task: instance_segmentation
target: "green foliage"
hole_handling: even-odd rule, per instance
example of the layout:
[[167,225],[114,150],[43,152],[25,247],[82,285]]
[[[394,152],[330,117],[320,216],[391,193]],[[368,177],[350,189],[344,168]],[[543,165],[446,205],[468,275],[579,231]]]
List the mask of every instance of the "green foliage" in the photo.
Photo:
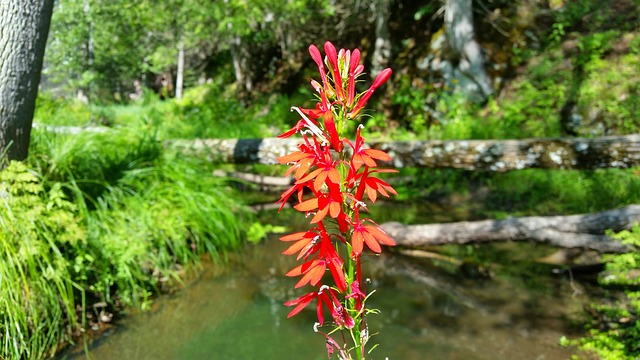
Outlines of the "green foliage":
[[[640,66],[640,53],[637,49],[632,52],[612,59],[603,59],[601,52],[597,54],[584,64],[585,78],[577,93],[578,99],[578,108],[584,121],[581,132],[586,135],[628,134],[640,132],[640,123],[637,118],[640,113],[640,76],[638,70]],[[630,42],[634,39],[640,39],[640,35],[630,36],[625,40]],[[610,38],[607,46],[611,46]]]
[[181,268],[196,261],[203,254],[215,254],[238,244],[241,239],[239,224],[243,212],[236,201],[222,190],[223,184],[211,177],[204,164],[189,159],[164,157],[150,125],[140,127],[110,131],[106,133],[75,135],[54,135],[43,133],[34,134],[32,161],[37,164],[50,181],[66,183],[80,205],[87,224],[88,238],[87,252],[73,255],[77,275],[86,280],[90,290],[100,294],[111,302],[115,293],[120,303],[133,305],[141,300],[143,305],[160,280],[177,279]]
[[0,174],[0,261],[0,359],[41,359],[49,356],[58,348],[60,339],[66,339],[69,333],[78,327],[75,317],[75,310],[77,287],[70,270],[72,249],[85,246],[86,232],[76,205],[68,201],[59,184],[46,190],[40,178],[22,163],[12,162]]
[[[234,95],[232,89],[216,82],[188,89],[180,102],[170,101],[161,101],[150,94],[138,103],[126,105],[89,105],[43,95],[39,101],[35,119],[36,123],[49,125],[102,126],[105,122],[120,135],[114,137],[112,132],[79,137],[74,141],[63,140],[67,147],[54,147],[56,153],[48,156],[53,157],[66,156],[67,160],[76,162],[76,170],[81,172],[106,168],[107,174],[117,174],[112,169],[118,167],[126,167],[128,164],[117,163],[117,158],[126,149],[137,148],[141,158],[153,158],[159,149],[155,139],[196,138],[259,138],[276,136],[293,125],[294,116],[289,112],[290,104],[307,94],[296,94],[292,97],[285,95],[275,95],[256,100],[249,106],[242,104]],[[90,157],[95,157],[97,152],[109,154],[109,159],[97,159],[113,163],[92,167]],[[139,134],[150,134],[145,141],[133,147]],[[93,179],[105,179],[103,175],[94,174],[86,176]],[[139,127],[146,129],[141,132],[130,130]],[[55,160],[51,163],[61,164],[62,160]],[[106,141],[108,137],[113,137],[113,141]],[[45,141],[57,141],[54,137]],[[106,146],[108,149],[95,148]],[[76,149],[80,155],[75,156]]]
[[640,225],[636,224],[631,231],[623,231],[617,234],[609,234],[626,244],[631,248],[630,252],[622,254],[609,254],[602,257],[606,262],[606,268],[599,282],[606,287],[612,287],[624,290],[624,295],[620,298],[613,298],[604,303],[594,306],[594,312],[599,316],[590,323],[589,336],[578,341],[582,348],[596,353],[603,359],[630,359],[640,357],[640,320],[638,316],[640,312]]
[[396,185],[399,194],[398,199],[403,200],[428,198],[443,201],[445,205],[455,201],[457,211],[472,211],[478,216],[485,218],[503,218],[507,216],[522,216],[585,213],[600,211],[640,202],[640,182],[638,178],[638,169],[607,169],[583,171],[573,170],[563,170],[529,169],[504,173],[487,173],[448,169],[401,169],[399,177],[410,177],[410,182]]
[[539,214],[585,213],[609,209],[628,204],[640,202],[640,182],[636,171],[632,170],[608,169],[589,171],[564,170],[558,171],[534,169],[527,169],[522,171],[499,174],[492,174],[487,181],[488,186],[492,190],[487,202],[495,207],[519,214],[528,212]]
[[244,235],[240,224],[252,218],[219,178],[211,176],[209,166],[194,159],[167,156],[162,153],[150,127],[140,127],[95,134],[63,135],[34,130],[29,162],[38,170],[32,170],[22,163],[12,162],[0,175],[0,284],[3,290],[0,294],[0,359],[39,359],[51,356],[71,334],[84,326],[84,306],[105,300],[111,309],[128,306],[147,308],[151,297],[159,291],[170,289],[180,282],[187,270],[205,255],[216,257],[241,243]]

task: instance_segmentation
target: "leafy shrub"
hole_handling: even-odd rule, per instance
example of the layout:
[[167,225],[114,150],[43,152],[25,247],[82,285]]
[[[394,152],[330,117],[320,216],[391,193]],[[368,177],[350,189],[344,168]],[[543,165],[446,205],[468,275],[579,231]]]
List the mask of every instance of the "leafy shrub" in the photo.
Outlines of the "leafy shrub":
[[640,62],[640,51],[615,58],[605,60],[600,58],[591,60],[585,67],[585,80],[578,92],[578,108],[584,121],[581,132],[586,135],[630,134],[640,132],[640,124],[637,119],[640,109]]
[[605,255],[606,269],[599,281],[605,287],[620,289],[624,289],[624,295],[620,298],[610,298],[604,303],[593,306],[596,316],[590,325],[589,336],[580,341],[581,347],[596,353],[603,359],[608,360],[637,358],[640,354],[640,320],[638,316],[640,312],[640,225],[636,224],[631,231],[623,231],[617,234],[609,234],[631,247],[631,251],[624,254],[613,254]]
[[59,340],[67,337],[69,332],[76,328],[74,291],[77,286],[69,270],[75,251],[85,245],[86,230],[78,214],[77,206],[69,201],[58,184],[46,190],[41,180],[22,163],[12,162],[0,174],[0,261],[0,346],[0,359],[40,359],[48,356],[59,346]]

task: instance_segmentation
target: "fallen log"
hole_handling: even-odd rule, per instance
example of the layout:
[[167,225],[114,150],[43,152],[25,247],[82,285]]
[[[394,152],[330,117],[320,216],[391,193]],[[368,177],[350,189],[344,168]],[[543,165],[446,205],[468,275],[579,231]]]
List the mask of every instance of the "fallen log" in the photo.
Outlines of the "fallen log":
[[279,177],[255,174],[235,171],[231,172],[227,172],[220,170],[215,170],[211,175],[218,177],[223,177],[239,181],[253,184],[258,186],[261,191],[284,191],[296,182],[292,176],[279,176]]
[[383,227],[395,240],[399,246],[407,248],[417,248],[436,245],[481,243],[501,241],[521,241],[528,240],[541,242],[564,248],[578,248],[595,250],[601,252],[624,252],[629,250],[626,246],[606,235],[605,230],[619,231],[631,228],[635,222],[640,222],[640,205],[630,205],[622,208],[589,214],[562,216],[543,216],[512,218],[500,220],[491,220],[419,225],[406,225],[394,222],[384,223]]
[[[388,152],[393,158],[393,162],[385,165],[398,168],[404,167],[451,168],[470,170],[507,171],[529,168],[565,169],[628,168],[640,165],[640,134],[620,136],[609,136],[593,138],[542,138],[507,140],[410,141],[393,141],[389,142],[373,141],[368,142],[369,146]],[[300,139],[288,139],[267,138],[263,139],[214,139],[172,140],[165,142],[165,146],[176,151],[201,157],[213,162],[243,164],[253,163],[270,164],[278,164],[277,158],[295,151]]]

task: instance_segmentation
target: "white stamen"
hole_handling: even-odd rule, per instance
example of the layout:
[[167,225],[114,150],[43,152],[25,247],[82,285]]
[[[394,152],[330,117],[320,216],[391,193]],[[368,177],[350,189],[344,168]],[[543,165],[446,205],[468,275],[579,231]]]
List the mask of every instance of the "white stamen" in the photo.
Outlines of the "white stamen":
[[329,143],[329,142],[323,134],[322,130],[319,128],[309,120],[306,116],[299,108],[300,107],[291,107],[291,111],[295,111],[299,113],[299,114],[305,122],[305,125],[324,143]]
[[322,293],[325,289],[329,289],[329,286],[325,285],[322,285],[319,290],[318,293],[318,295],[322,294]]
[[366,203],[365,203],[361,201],[357,201],[356,199],[355,204],[355,205],[366,209],[367,207]]
[[357,128],[361,130],[365,128],[366,127],[362,124],[359,124]]
[[317,332],[319,331],[318,328],[320,325],[320,323],[318,322],[316,322],[313,327],[314,332],[318,333]]

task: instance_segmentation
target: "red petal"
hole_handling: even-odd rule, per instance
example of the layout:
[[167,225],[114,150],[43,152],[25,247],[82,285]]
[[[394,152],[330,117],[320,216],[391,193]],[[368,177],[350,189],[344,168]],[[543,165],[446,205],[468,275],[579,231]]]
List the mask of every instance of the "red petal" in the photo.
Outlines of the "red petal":
[[372,202],[375,202],[377,198],[377,194],[376,190],[371,187],[367,185],[366,184],[365,188],[367,195]]
[[308,181],[314,178],[324,170],[322,169],[316,169],[304,177],[296,181],[296,183],[303,183]]
[[352,252],[356,254],[357,255],[361,254],[363,249],[363,237],[361,229],[360,231],[354,231],[351,241],[352,243]]
[[312,58],[319,68],[322,68],[323,66],[322,57],[319,50],[316,46],[312,44],[312,45],[309,46],[309,52]]
[[297,314],[304,308],[317,296],[317,292],[312,292],[298,298],[294,300],[285,302],[284,305],[288,306],[292,306],[296,305],[296,307],[289,313],[287,317],[289,318]]
[[314,224],[319,222],[327,215],[329,208],[330,207],[325,207],[317,212],[310,222],[312,224]]
[[385,231],[377,226],[368,225],[364,227],[379,241],[377,242],[379,242],[385,245],[392,246],[396,245],[395,241],[390,237],[388,235]]
[[320,281],[326,270],[326,265],[324,262],[320,262],[312,267],[298,282],[295,286],[295,288],[301,287],[309,283],[314,286]]
[[384,161],[390,161],[393,159],[385,152],[380,150],[374,149],[365,149],[364,152],[372,158]]
[[314,160],[310,158],[311,159],[305,159],[300,161],[297,169],[294,176],[297,179],[301,178],[308,170],[313,164]]
[[279,240],[287,242],[288,241],[294,241],[299,240],[305,237],[305,235],[309,232],[298,232],[280,237]]
[[336,284],[336,285],[341,292],[345,292],[347,287],[346,281],[345,278],[344,273],[341,268],[340,264],[337,263],[333,261],[332,260],[329,264],[329,269]]
[[337,202],[333,201],[329,204],[329,212],[331,217],[333,218],[337,218],[341,211],[341,204]]
[[282,254],[287,255],[292,255],[303,249],[306,246],[313,240],[311,239],[304,239],[295,243],[288,248],[284,251],[283,250]]
[[325,183],[328,175],[328,173],[326,170],[322,170],[318,175],[314,182],[314,188],[316,191],[320,191],[320,190]]
[[376,240],[373,235],[366,231],[363,231],[364,240],[368,247],[373,251],[377,253],[381,253],[382,250],[379,243]]
[[356,171],[362,166],[364,162],[363,157],[359,154],[354,154],[351,161],[353,166]]
[[361,56],[359,49],[354,49],[351,55],[350,66],[350,72],[353,73],[354,73],[359,64]]
[[306,211],[310,211],[318,208],[318,199],[316,198],[312,198],[296,205],[294,207],[296,210],[306,212]]
[[371,87],[371,89],[376,89],[389,79],[392,73],[392,71],[390,68],[386,68],[379,73],[373,83]]
[[296,151],[294,152],[289,154],[281,157],[276,158],[280,164],[287,164],[293,162],[297,162],[302,159],[309,156],[309,154],[307,154],[301,151]]
[[335,184],[340,184],[341,180],[340,174],[336,168],[331,168],[328,172],[328,176],[332,183],[333,182]]

